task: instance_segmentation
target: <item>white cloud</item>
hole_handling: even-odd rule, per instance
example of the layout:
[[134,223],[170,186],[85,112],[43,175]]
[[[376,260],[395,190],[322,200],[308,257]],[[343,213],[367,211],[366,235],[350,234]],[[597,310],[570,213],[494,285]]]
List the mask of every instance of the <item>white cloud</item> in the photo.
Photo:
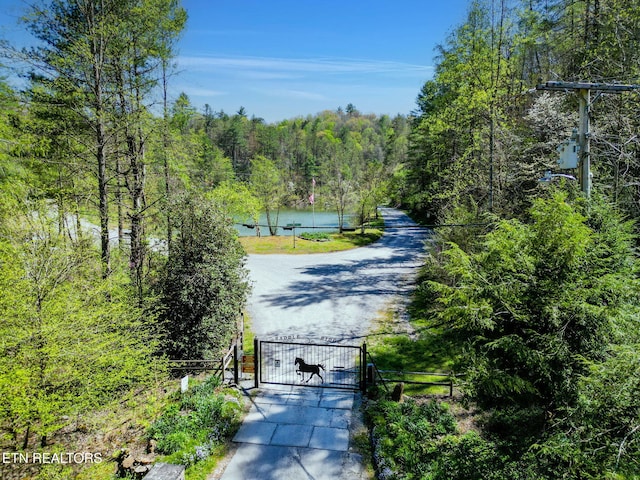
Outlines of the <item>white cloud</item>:
[[319,101],[326,101],[330,99],[326,96],[319,93],[293,89],[252,89],[261,94],[278,97],[298,99],[302,100]]
[[295,73],[301,74],[310,73],[339,74],[413,74],[424,76],[432,73],[434,67],[389,61],[329,58],[315,58],[307,59],[263,57],[239,56],[235,57],[227,56],[181,56],[176,60],[180,67],[185,68],[212,71],[230,70],[238,72],[247,71],[265,74],[286,76]]
[[190,96],[201,96],[208,97],[219,96],[223,96],[228,94],[228,92],[198,87],[187,85],[180,85],[182,86],[177,86],[172,90],[183,92]]
[[183,91],[189,95],[195,106],[207,102],[216,110],[235,111],[241,104],[250,112],[271,121],[303,115],[352,103],[364,112],[388,113],[407,112],[414,108],[415,98],[423,82],[433,74],[433,67],[400,62],[321,57],[304,59],[300,58],[210,55],[186,55],[177,58],[178,68],[181,72],[179,84],[173,91]]
[[292,73],[272,71],[241,70],[240,71],[236,70],[235,73],[240,77],[252,80],[291,80],[302,79],[305,77],[298,73]]

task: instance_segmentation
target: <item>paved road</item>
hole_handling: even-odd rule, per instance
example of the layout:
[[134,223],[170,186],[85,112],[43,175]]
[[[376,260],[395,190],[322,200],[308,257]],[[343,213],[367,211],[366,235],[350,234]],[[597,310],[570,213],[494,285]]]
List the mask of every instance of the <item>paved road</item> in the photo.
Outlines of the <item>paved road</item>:
[[290,339],[325,341],[340,341],[356,345],[367,332],[374,317],[394,300],[410,291],[421,262],[428,231],[418,227],[408,216],[396,209],[384,208],[380,210],[385,220],[386,230],[381,240],[369,246],[342,252],[304,255],[250,255],[247,264],[253,286],[253,291],[248,303],[248,311],[253,321],[253,330],[257,337],[265,340]]
[[[372,245],[344,252],[307,255],[250,255],[248,261],[253,290],[248,306],[256,336],[264,340],[289,339],[359,344],[378,312],[411,290],[423,253],[427,233],[397,209],[381,209],[387,228],[381,240]],[[222,480],[279,480],[283,479],[358,480],[369,478],[359,455],[351,450],[354,422],[352,408],[356,394],[352,392],[294,386],[270,386],[269,390],[261,389],[253,400],[253,404],[234,440],[239,446],[222,475]],[[330,364],[326,360],[328,382]]]

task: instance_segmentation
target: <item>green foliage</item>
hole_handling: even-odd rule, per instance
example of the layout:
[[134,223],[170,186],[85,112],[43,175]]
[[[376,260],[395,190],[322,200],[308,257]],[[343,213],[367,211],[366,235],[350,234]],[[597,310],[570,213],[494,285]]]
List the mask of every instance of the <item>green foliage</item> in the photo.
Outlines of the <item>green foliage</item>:
[[244,305],[248,293],[247,274],[243,266],[244,253],[237,239],[237,234],[227,218],[212,204],[191,195],[176,203],[172,219],[174,227],[175,237],[172,241],[162,280],[161,305],[162,310],[161,323],[164,330],[163,351],[172,359],[188,359],[211,358],[228,346],[231,337],[235,332],[237,318]]
[[32,213],[22,218],[25,224],[13,225],[11,241],[5,239],[0,245],[0,334],[3,339],[0,349],[0,394],[4,400],[0,409],[0,429],[14,445],[29,441],[29,433],[47,437],[68,424],[72,416],[84,414],[139,386],[152,384],[155,375],[162,372],[162,362],[152,356],[157,347],[150,326],[154,318],[145,314],[132,297],[126,276],[116,272],[106,281],[101,281],[99,256],[87,240],[81,238],[72,243],[57,233],[55,228],[43,213]]
[[[35,138],[49,154],[46,161],[35,162],[35,169],[56,170],[44,167],[52,156],[61,166],[73,160],[82,164],[88,157],[96,160],[97,191],[92,192],[99,206],[101,248],[104,278],[111,273],[111,246],[109,236],[110,205],[115,204],[118,211],[122,238],[123,192],[126,183],[129,198],[130,248],[130,272],[142,301],[145,252],[143,234],[146,213],[146,140],[151,128],[149,109],[151,93],[157,85],[161,69],[171,58],[175,41],[186,22],[186,11],[174,0],[147,0],[143,2],[119,0],[77,2],[61,0],[51,0],[38,5],[30,5],[21,19],[29,32],[39,41],[36,47],[23,50],[22,54],[30,65],[39,65],[38,73],[31,75],[30,107],[47,121]],[[74,187],[74,173],[58,166],[59,181],[65,188],[57,188],[60,207],[65,206],[63,190],[70,190],[69,197],[77,193]],[[115,183],[116,199],[110,197],[111,183]],[[51,179],[44,188],[50,189],[55,180]],[[116,181],[110,180],[115,173]]]
[[438,454],[438,438],[456,432],[455,419],[448,412],[447,405],[432,401],[427,403],[419,404],[410,400],[403,403],[399,403],[382,400],[377,402],[367,410],[368,421],[373,425],[374,453],[379,469],[387,468],[400,474],[402,478],[421,478],[410,473],[414,472],[424,474],[428,466]]
[[201,133],[197,138],[199,145],[197,162],[189,176],[191,181],[196,180],[195,185],[199,186],[205,190],[212,187],[217,186],[226,182],[232,182],[235,175],[232,164],[230,159],[224,156],[220,148],[213,144],[210,138]]
[[299,237],[305,240],[319,241],[323,241],[330,240],[331,237],[329,233],[323,232],[303,232]]
[[[628,279],[635,269],[629,226],[619,222],[600,223],[598,231],[590,228],[586,218],[567,203],[560,193],[547,200],[537,199],[531,210],[531,224],[514,221],[501,221],[494,231],[485,236],[479,253],[467,254],[454,244],[446,252],[445,268],[448,279],[446,283],[430,282],[430,288],[438,295],[439,317],[469,342],[472,350],[468,364],[470,386],[478,400],[494,404],[541,404],[553,409],[575,402],[578,377],[584,372],[583,359],[597,360],[603,358],[605,346],[611,341],[620,308],[626,308],[636,286]],[[602,217],[594,207],[594,219]]]
[[240,421],[242,408],[237,398],[229,398],[219,388],[219,380],[215,377],[210,377],[207,381],[192,388],[182,395],[177,402],[171,404],[160,417],[147,429],[146,437],[157,441],[157,451],[162,454],[167,455],[169,460],[186,465],[188,467],[207,459],[217,446],[226,441],[233,435]]
[[563,193],[555,192],[547,199],[535,199],[526,224],[518,220],[502,221],[468,253],[451,243],[441,258],[442,264],[432,260],[432,274],[427,276],[422,288],[435,303],[437,319],[468,346],[459,367],[466,372],[467,392],[489,412],[482,430],[494,444],[496,454],[511,458],[521,466],[532,461],[537,467],[526,474],[554,479],[560,470],[568,478],[595,478],[602,472],[634,475],[638,473],[636,441],[640,414],[630,395],[637,389],[637,345],[638,289],[633,227],[605,202],[596,197],[585,207],[571,205]]
[[235,181],[224,181],[206,196],[222,208],[229,215],[236,220],[243,222],[251,221],[254,225],[258,223],[261,209],[261,204],[258,198],[254,196],[247,185],[243,183]]
[[449,405],[431,400],[420,404],[412,400],[402,403],[398,403],[380,400],[367,408],[367,420],[371,423],[374,446],[374,455],[378,471],[378,477],[383,479],[476,480],[529,479],[535,478],[527,475],[527,467],[516,463],[501,455],[495,443],[483,438],[474,431],[463,433],[458,431],[455,418],[450,412]]
[[267,221],[271,235],[277,234],[278,215],[280,207],[284,204],[284,186],[280,174],[273,161],[263,156],[255,156],[251,162],[251,168],[250,187],[253,193],[260,203],[262,208],[265,212]]
[[[592,149],[595,201],[577,207],[555,196],[549,201],[537,181],[545,169],[554,168],[557,147],[576,125],[573,95],[527,93],[541,79],[638,83],[639,0],[585,1],[472,1],[466,18],[439,47],[435,74],[418,93],[418,109],[412,117],[363,115],[353,106],[269,125],[241,109],[235,114],[194,110],[184,94],[162,120],[149,111],[150,91],[169,62],[187,14],[175,0],[80,2],[56,0],[31,9],[24,24],[43,43],[29,54],[43,67],[21,99],[0,83],[0,264],[1,354],[0,409],[3,430],[14,444],[29,424],[42,436],[61,427],[63,416],[78,413],[149,378],[150,326],[157,320],[140,308],[151,299],[133,301],[118,258],[109,266],[107,233],[117,219],[121,232],[136,224],[136,249],[168,223],[169,255],[162,277],[162,321],[168,332],[163,344],[171,354],[205,356],[224,343],[246,292],[241,256],[221,215],[192,202],[173,210],[172,200],[187,191],[207,191],[235,177],[245,180],[265,166],[252,183],[279,186],[263,198],[297,205],[307,201],[314,177],[316,205],[357,212],[362,222],[372,207],[390,197],[420,213],[430,223],[496,223],[491,234],[483,227],[443,229],[418,291],[422,312],[435,303],[436,321],[465,344],[470,392],[494,412],[483,427],[490,440],[470,434],[461,439],[447,434],[440,465],[441,477],[496,475],[484,469],[492,455],[505,478],[549,477],[592,478],[638,475],[638,414],[634,394],[637,390],[637,274],[632,229],[598,196],[602,194],[633,218],[639,216],[638,105],[630,95],[599,96],[592,109]],[[46,199],[54,208],[36,218],[56,216],[57,225],[17,228],[12,220],[25,198]],[[84,216],[102,219],[104,272],[99,269],[90,242],[76,237],[69,221],[79,224]],[[164,255],[132,254],[138,280],[153,284]],[[215,200],[231,211],[241,202],[227,191]],[[385,351],[391,364],[407,338]],[[500,456],[522,454],[518,470]],[[428,342],[416,342],[415,348],[432,348]],[[121,233],[121,250],[129,249]]]
[[[638,51],[639,2],[621,0],[576,2],[564,0],[538,1],[475,0],[470,2],[467,17],[438,48],[434,78],[427,80],[419,93],[410,139],[411,150],[406,167],[406,181],[403,197],[405,204],[420,216],[440,220],[458,205],[466,203],[469,195],[486,211],[492,211],[508,217],[519,216],[542,191],[537,181],[545,170],[556,170],[557,146],[570,137],[577,125],[576,98],[570,93],[530,91],[541,81],[553,80],[636,84],[639,72]],[[638,148],[638,103],[625,95],[603,95],[592,107],[592,129],[599,131],[590,138],[594,189],[607,194],[613,202],[635,218],[639,212],[636,201],[639,166],[635,153]]]
[[440,447],[442,453],[435,462],[433,475],[427,478],[440,479],[475,479],[479,480],[490,479],[497,480],[507,478],[514,479],[523,477],[515,476],[506,476],[505,468],[493,444],[484,440],[475,432],[470,432],[464,435],[456,436],[450,435],[444,438]]
[[567,411],[560,420],[557,430],[547,439],[534,445],[534,450],[541,464],[549,473],[560,464],[576,478],[582,475],[591,475],[587,478],[614,478],[618,474],[622,478],[634,478],[640,473],[640,408],[637,401],[637,393],[640,386],[640,362],[638,362],[638,344],[631,344],[613,347],[605,362],[589,364],[589,374],[580,378],[580,394],[576,405]]
[[490,183],[489,173],[487,169],[491,119],[498,123],[503,118],[500,106],[510,101],[505,98],[509,83],[515,80],[502,73],[502,52],[509,50],[508,23],[495,24],[484,2],[474,1],[470,5],[466,22],[458,27],[438,49],[439,53],[434,79],[426,82],[418,97],[418,109],[411,134],[412,148],[410,154],[406,201],[409,207],[423,217],[440,219],[459,202],[471,196],[485,205]]

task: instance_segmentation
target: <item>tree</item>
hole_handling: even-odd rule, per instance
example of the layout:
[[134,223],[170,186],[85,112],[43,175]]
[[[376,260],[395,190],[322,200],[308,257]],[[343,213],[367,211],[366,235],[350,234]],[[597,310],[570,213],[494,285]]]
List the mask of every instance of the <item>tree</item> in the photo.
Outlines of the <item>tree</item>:
[[[15,189],[18,196],[22,193],[21,188],[20,176],[10,160],[10,153],[12,149],[11,139],[16,139],[16,133],[11,124],[11,115],[16,111],[17,101],[17,97],[10,87],[2,81],[0,81],[0,166],[0,206],[0,231],[1,233],[6,219],[10,218],[15,200],[12,197],[12,189]],[[14,123],[17,119],[14,116]]]
[[[108,276],[111,270],[110,261],[108,193],[107,151],[108,147],[108,137],[107,128],[109,104],[108,77],[110,68],[108,50],[111,38],[109,30],[118,20],[111,10],[102,11],[102,4],[96,1],[72,3],[57,0],[51,2],[48,9],[34,6],[25,18],[29,31],[42,42],[42,46],[30,50],[29,55],[48,75],[40,79],[52,89],[58,89],[74,94],[84,108],[76,110],[94,136],[92,151],[95,158],[97,175],[103,276]],[[67,32],[74,32],[73,38]]]
[[335,209],[338,217],[338,227],[341,234],[345,226],[345,217],[353,205],[355,195],[355,184],[354,171],[358,166],[354,165],[358,152],[358,147],[355,143],[351,141],[345,144],[339,139],[333,138],[333,135],[329,135],[325,138],[330,142],[328,151],[330,156],[325,162],[323,176],[324,180],[324,191],[330,202]]
[[211,359],[228,346],[232,335],[236,334],[237,318],[244,306],[249,289],[246,271],[243,267],[245,255],[229,218],[225,218],[221,211],[210,203],[192,195],[183,198],[174,204],[172,219],[175,236],[171,243],[171,247],[163,275],[161,290],[162,315],[161,324],[165,332],[163,351],[172,359]]
[[548,478],[554,477],[561,468],[565,475],[579,478],[589,474],[594,477],[633,478],[638,475],[638,466],[640,431],[640,413],[635,399],[640,383],[637,337],[632,340],[628,338],[623,345],[611,346],[604,362],[588,362],[588,374],[581,378],[579,384],[579,395],[576,405],[557,418],[555,427],[546,440],[535,447],[535,462],[539,467],[539,471]]
[[365,225],[371,218],[377,214],[377,207],[382,204],[386,200],[388,187],[389,184],[387,171],[381,163],[375,162],[369,162],[359,174],[356,189],[356,198],[357,216],[358,222],[361,226],[361,234],[365,232]]
[[256,227],[256,235],[260,237],[260,228],[258,225],[261,208],[261,202],[253,195],[248,186],[240,182],[224,181],[206,197],[210,199],[232,218],[233,220],[243,222],[252,222]]
[[182,91],[173,104],[171,114],[171,122],[175,128],[177,128],[180,133],[185,134],[187,133],[189,125],[195,115],[195,109],[192,105],[187,95]]
[[101,279],[101,261],[89,238],[76,237],[74,244],[57,232],[57,225],[49,219],[43,205],[23,204],[16,210],[0,244],[0,334],[4,340],[0,349],[0,394],[3,400],[0,410],[0,430],[8,433],[17,450],[34,448],[34,437],[38,437],[42,446],[46,444],[48,437],[77,419],[81,415],[107,404],[115,397],[124,396],[135,386],[152,384],[155,374],[162,373],[162,360],[153,357],[157,345],[150,328],[154,318],[138,308],[129,288],[127,276],[115,271],[107,280]]
[[225,129],[221,138],[221,146],[226,156],[231,158],[233,166],[236,172],[246,173],[247,168],[249,163],[246,154],[247,141],[246,134],[248,123],[245,113],[242,109],[227,122],[226,121]]
[[42,43],[28,52],[29,59],[40,67],[45,74],[37,80],[52,91],[74,100],[74,109],[69,109],[94,137],[89,148],[95,158],[98,188],[103,276],[107,277],[110,272],[109,215],[109,186],[114,160],[110,163],[110,156],[118,156],[114,138],[124,139],[131,175],[131,262],[134,282],[140,287],[143,258],[143,227],[145,175],[144,161],[146,132],[143,124],[146,113],[145,99],[160,77],[158,70],[163,61],[170,57],[172,42],[184,26],[186,14],[176,0],[146,0],[139,2],[132,0],[51,0],[48,5],[34,5],[25,16],[26,27]]
[[[637,269],[630,223],[626,223],[608,206],[595,202],[590,206],[587,217],[567,201],[566,195],[558,192],[546,200],[537,199],[530,211],[528,224],[514,220],[502,221],[484,239],[477,253],[465,253],[453,243],[446,253],[445,269],[448,281],[429,283],[437,294],[438,316],[469,345],[469,355],[464,363],[467,368],[469,392],[482,406],[505,410],[529,411],[527,430],[545,427],[550,418],[575,407],[579,397],[581,379],[588,374],[587,363],[599,364],[608,357],[609,345],[620,341],[619,333],[629,327],[627,317],[638,309],[634,303],[639,289],[635,277]],[[501,427],[514,433],[519,426],[515,424]]]
[[148,207],[147,203],[146,186],[147,141],[151,123],[149,118],[148,107],[145,102],[165,71],[160,69],[173,54],[174,40],[180,33],[186,22],[186,14],[176,0],[147,0],[141,4],[134,2],[127,4],[122,12],[123,18],[112,55],[116,73],[115,83],[119,102],[118,118],[124,130],[125,148],[131,178],[128,183],[131,200],[130,213],[130,255],[129,264],[133,281],[141,301],[143,296],[143,283],[145,251],[145,219]]
[[284,195],[283,191],[284,189],[280,174],[273,161],[258,155],[253,158],[251,162],[250,188],[255,196],[260,202],[265,213],[269,230],[271,235],[276,235],[279,210],[283,203]]
[[439,48],[435,77],[424,84],[418,98],[418,108],[412,129],[407,181],[408,205],[418,213],[430,219],[440,220],[460,204],[478,203],[486,210],[508,215],[526,208],[535,191],[540,174],[532,172],[534,166],[522,158],[521,147],[528,139],[529,127],[522,119],[533,97],[523,94],[540,80],[538,75],[531,77],[529,61],[538,43],[537,16],[524,8],[518,8],[517,2],[508,0],[477,0],[471,2],[467,18]]
[[195,138],[198,143],[198,150],[194,157],[195,165],[189,176],[191,181],[194,181],[194,188],[196,186],[204,191],[216,187],[222,183],[233,180],[234,176],[233,166],[230,159],[225,157],[221,149],[214,145],[206,135],[199,135]]

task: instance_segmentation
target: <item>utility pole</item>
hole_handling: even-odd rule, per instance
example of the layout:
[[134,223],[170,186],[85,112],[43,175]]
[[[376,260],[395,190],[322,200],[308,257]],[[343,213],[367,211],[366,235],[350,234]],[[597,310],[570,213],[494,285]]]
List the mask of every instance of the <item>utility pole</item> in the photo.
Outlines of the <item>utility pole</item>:
[[541,90],[562,91],[566,92],[573,91],[577,92],[579,100],[579,127],[578,134],[579,156],[580,162],[578,175],[582,191],[588,199],[591,193],[591,171],[590,148],[590,123],[591,91],[597,92],[594,102],[602,93],[610,93],[617,94],[640,89],[640,85],[632,85],[574,82],[550,81],[543,84],[537,85],[536,89]]
[[579,180],[586,197],[589,198],[591,193],[591,170],[590,147],[590,101],[591,97],[589,88],[582,88],[578,90],[579,104],[579,120],[578,141],[580,156],[580,161]]

